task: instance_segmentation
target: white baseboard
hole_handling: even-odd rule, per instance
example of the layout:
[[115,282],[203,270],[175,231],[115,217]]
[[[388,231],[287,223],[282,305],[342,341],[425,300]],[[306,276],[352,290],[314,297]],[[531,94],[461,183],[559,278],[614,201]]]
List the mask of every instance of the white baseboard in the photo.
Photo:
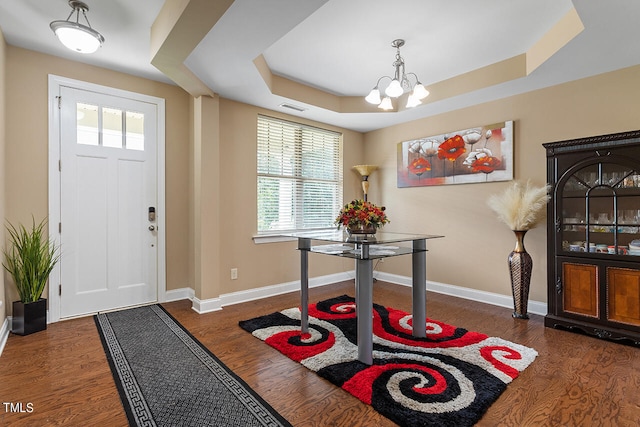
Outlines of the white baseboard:
[[201,314],[208,312],[217,311],[222,309],[220,302],[220,298],[216,298],[205,300],[201,300],[196,298],[194,289],[190,288],[183,288],[179,289],[166,291],[165,294],[164,302],[169,302],[187,299],[192,301],[192,309],[198,313]]
[[[427,290],[438,293],[475,301],[502,307],[513,308],[513,297],[505,295],[468,288],[437,282],[427,280]],[[376,272],[375,277],[379,280],[391,283],[407,286],[412,286],[412,281],[411,277],[397,275],[381,272]],[[534,301],[529,300],[527,312],[544,316],[547,314],[547,304],[542,302]]]
[[195,291],[191,288],[180,288],[182,289],[171,290],[165,291],[165,298],[163,302],[169,302],[181,300],[186,299],[193,300],[195,297]]
[[192,300],[192,309],[198,313],[201,314],[216,311],[222,310],[221,298],[214,298],[205,300],[201,300],[195,297]]
[[[222,307],[226,306],[250,301],[300,290],[300,280],[281,284],[254,289],[226,294],[221,295]],[[309,288],[317,287],[352,279],[354,278],[354,272],[352,271],[311,278],[309,280]]]
[[[227,306],[260,299],[300,290],[300,281],[290,282],[220,295],[220,297],[204,300],[196,299],[194,290],[190,288],[168,291],[166,301],[174,301],[182,299],[188,299],[192,301],[192,309],[200,314],[220,310]],[[513,308],[513,300],[511,296],[467,288],[449,284],[432,281],[426,281],[426,289],[429,291],[507,308]],[[331,284],[343,281],[354,279],[356,272],[352,270],[345,272],[323,276],[309,279],[309,287],[312,288]],[[374,272],[374,277],[379,280],[405,286],[412,286],[412,281],[411,277],[397,275],[381,272]],[[527,312],[543,316],[547,314],[547,303],[529,300]]]
[[11,317],[6,317],[8,318],[5,318],[3,323],[1,327],[0,328],[0,357],[2,353],[8,338],[10,330],[11,330]]
[[[187,288],[192,296],[187,298],[192,301],[192,309],[200,314],[220,310],[225,306],[256,300],[300,290],[300,281],[293,281],[291,282],[268,286],[225,294],[223,294],[219,297],[205,300],[201,300],[195,297],[193,289]],[[354,278],[354,271],[351,271],[312,278],[309,279],[309,287],[312,288],[352,279]],[[179,294],[177,292],[173,295],[177,298]]]

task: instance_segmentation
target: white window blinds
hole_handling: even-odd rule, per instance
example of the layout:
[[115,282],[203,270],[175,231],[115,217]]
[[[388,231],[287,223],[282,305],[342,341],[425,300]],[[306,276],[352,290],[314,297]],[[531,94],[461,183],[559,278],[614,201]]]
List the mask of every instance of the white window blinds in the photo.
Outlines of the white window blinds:
[[263,234],[284,231],[306,230],[333,227],[335,218],[342,206],[342,163],[341,134],[313,127],[258,115],[257,146],[258,232]]

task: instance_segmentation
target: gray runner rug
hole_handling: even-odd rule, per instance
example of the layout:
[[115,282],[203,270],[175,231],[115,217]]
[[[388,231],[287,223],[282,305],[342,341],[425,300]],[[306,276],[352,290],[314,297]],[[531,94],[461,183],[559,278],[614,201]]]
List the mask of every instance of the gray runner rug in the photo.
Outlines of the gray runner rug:
[[244,427],[261,426],[292,426],[195,338],[158,304],[115,312],[99,314],[94,317],[130,426],[234,426]]

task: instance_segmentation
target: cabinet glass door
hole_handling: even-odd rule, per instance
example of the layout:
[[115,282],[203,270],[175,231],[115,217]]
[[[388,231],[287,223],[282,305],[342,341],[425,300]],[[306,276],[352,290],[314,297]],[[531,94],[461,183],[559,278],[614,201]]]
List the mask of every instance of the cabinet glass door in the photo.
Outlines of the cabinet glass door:
[[618,164],[601,162],[587,165],[579,168],[572,173],[565,182],[561,192],[560,211],[561,247],[557,249],[566,252],[581,252],[594,254],[594,256],[640,256],[640,175],[635,169]]

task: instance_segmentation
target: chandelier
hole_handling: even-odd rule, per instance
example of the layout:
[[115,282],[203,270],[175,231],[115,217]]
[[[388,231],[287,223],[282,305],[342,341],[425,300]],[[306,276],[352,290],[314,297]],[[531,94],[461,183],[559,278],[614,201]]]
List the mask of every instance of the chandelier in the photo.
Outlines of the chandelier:
[[[388,110],[393,109],[391,98],[397,98],[407,92],[411,92],[407,99],[406,107],[411,108],[421,104],[422,99],[426,98],[430,93],[422,84],[415,73],[405,73],[405,64],[403,59],[400,54],[400,49],[406,42],[402,39],[396,39],[390,45],[396,49],[396,57],[393,65],[395,69],[394,77],[386,76],[380,77],[376,85],[364,99],[371,104],[377,104],[379,109]],[[389,79],[390,82],[384,91],[385,97],[381,99],[380,84],[383,79]],[[415,81],[412,83],[409,78],[411,75]]]
[[[91,27],[86,14],[89,8],[84,2],[75,0],[69,0],[68,3],[72,10],[66,20],[57,20],[50,23],[50,27],[64,46],[74,51],[87,54],[95,52],[104,42],[104,37],[98,32]],[[87,25],[79,24],[79,18],[80,12],[82,12]],[[76,16],[75,22],[69,20],[75,12]]]

